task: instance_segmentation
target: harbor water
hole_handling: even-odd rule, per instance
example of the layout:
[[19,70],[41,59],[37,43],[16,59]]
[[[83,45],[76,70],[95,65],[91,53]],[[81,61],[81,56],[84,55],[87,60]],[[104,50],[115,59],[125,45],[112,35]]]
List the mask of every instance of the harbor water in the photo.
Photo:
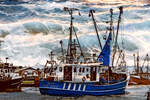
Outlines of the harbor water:
[[149,91],[150,87],[150,86],[144,85],[140,85],[142,86],[128,86],[126,90],[126,94],[122,95],[105,96],[91,96],[75,97],[61,97],[51,96],[45,95],[41,95],[38,88],[29,87],[25,88],[22,88],[22,92],[18,92],[6,93],[7,92],[0,93],[0,100],[146,100],[147,98],[147,92]]

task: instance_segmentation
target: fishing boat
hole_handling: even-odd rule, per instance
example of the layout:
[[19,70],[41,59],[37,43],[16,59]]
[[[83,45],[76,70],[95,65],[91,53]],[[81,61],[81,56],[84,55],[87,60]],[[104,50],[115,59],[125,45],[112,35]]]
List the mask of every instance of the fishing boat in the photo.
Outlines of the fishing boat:
[[6,62],[4,63],[5,62],[0,62],[0,83],[1,89],[0,87],[0,92],[15,92],[13,91],[17,92],[15,91],[21,91],[21,83],[22,79],[21,76],[20,76],[16,73],[15,72],[15,66],[13,66],[13,64],[8,63],[7,60],[9,58],[6,58]]
[[[20,75],[19,77],[19,74],[15,73],[15,72],[17,68],[17,67],[12,64],[13,63],[9,63],[7,62],[8,58],[8,57],[6,57],[6,62],[3,62],[0,57],[0,87],[1,85],[0,90],[0,92],[14,92],[21,91],[21,83],[22,79]],[[1,41],[0,39],[0,49],[1,47],[1,43],[5,41]]]
[[[85,58],[85,56],[83,52],[77,35],[73,26],[73,15],[72,17],[73,11],[77,10],[79,9],[73,8],[69,8],[65,7],[64,10],[68,11],[71,16],[70,31],[70,35],[69,39],[67,52],[66,56],[64,56],[63,47],[62,50],[62,58],[64,58],[60,64],[56,61],[55,61],[53,56],[54,56],[53,52],[50,53],[50,60],[47,60],[43,72],[45,73],[44,78],[40,80],[40,84],[39,89],[41,94],[45,95],[58,96],[81,96],[90,95],[94,96],[113,95],[124,94],[125,92],[126,87],[128,84],[129,79],[129,75],[127,75],[127,73],[115,71],[112,66],[110,66],[111,47],[112,35],[112,24],[113,20],[112,19],[113,12],[112,8],[110,11],[111,15],[110,14],[111,19],[110,24],[109,33],[105,42],[104,46],[102,47],[100,40],[100,38],[98,38],[101,50],[99,56],[95,56],[94,54],[92,58]],[[98,37],[98,33],[95,19],[93,13],[95,12],[94,10],[90,10],[90,16],[92,16],[97,35]],[[123,13],[123,7],[120,7],[120,13],[119,18],[121,18],[121,14]],[[72,39],[73,33],[74,31],[76,39]],[[61,45],[62,48],[62,41],[60,41]],[[93,58],[97,57],[96,60]]]
[[0,88],[0,92],[16,92],[21,91],[21,80],[23,79],[19,78],[15,78],[3,77],[4,78],[0,78],[0,85],[3,87]]
[[148,54],[147,53],[144,59],[143,64],[140,64],[140,60],[139,53],[137,53],[137,58],[135,54],[133,55],[134,57],[134,69],[135,69],[134,73],[131,74],[131,79],[130,77],[129,85],[150,85],[150,79],[149,64],[149,59],[150,59]]

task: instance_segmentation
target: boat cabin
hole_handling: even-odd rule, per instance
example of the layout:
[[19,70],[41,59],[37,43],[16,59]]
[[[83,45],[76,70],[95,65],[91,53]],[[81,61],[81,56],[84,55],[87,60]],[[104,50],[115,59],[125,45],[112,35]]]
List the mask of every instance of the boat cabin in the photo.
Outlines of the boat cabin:
[[35,77],[39,77],[40,75],[40,71],[31,67],[29,67],[27,68],[22,69],[19,71],[19,75],[23,77],[21,78],[28,79],[34,79]]
[[78,82],[87,81],[97,81],[99,79],[98,75],[99,77],[98,73],[100,65],[100,63],[82,63],[78,64],[66,64],[62,65],[62,69],[64,65],[63,73],[63,77],[64,81],[74,81]]
[[13,64],[7,63],[0,63],[0,74],[5,73],[14,73],[17,68],[16,66],[13,66]]
[[[60,64],[60,66],[54,67],[52,68],[54,69],[49,69],[48,67],[48,63],[47,66],[45,69],[45,72],[47,72],[45,76],[46,78],[47,76],[49,80],[54,81],[58,80],[61,81],[67,81],[82,82],[98,82],[100,78],[100,76],[105,74],[105,73],[108,69],[108,67],[106,66],[101,66],[101,65],[100,61],[99,63],[94,63],[95,62],[91,63],[86,63],[70,64]],[[51,71],[49,70],[53,70],[52,72],[48,72],[48,70]],[[50,65],[49,67],[51,68]]]

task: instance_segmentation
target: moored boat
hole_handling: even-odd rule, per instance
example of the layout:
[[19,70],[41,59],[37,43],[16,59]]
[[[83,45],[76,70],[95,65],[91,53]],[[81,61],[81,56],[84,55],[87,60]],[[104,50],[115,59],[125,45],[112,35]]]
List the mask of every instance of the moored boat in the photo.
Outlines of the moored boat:
[[0,83],[1,89],[0,87],[0,92],[13,92],[16,91],[14,92],[21,91],[21,84],[22,78],[17,78],[13,79],[11,78],[8,78],[4,79],[0,79]]
[[137,56],[135,60],[135,56],[136,56],[134,53],[134,70],[135,70],[133,74],[131,74],[130,81],[129,80],[129,85],[150,85],[150,79],[149,64],[149,58],[148,53],[144,59],[143,63],[141,66],[140,61],[139,53],[137,53]]
[[0,65],[1,69],[0,70],[1,70],[0,75],[0,83],[1,89],[0,87],[0,92],[8,92],[21,91],[21,82],[22,80],[21,75],[20,77],[17,73],[13,72],[12,67],[13,69],[13,65],[9,63],[8,64],[6,60],[6,63],[1,62]]
[[136,75],[132,75],[130,76],[129,85],[150,85],[150,80],[146,78],[141,78],[140,76]]
[[107,95],[124,94],[125,92],[125,90],[128,80],[129,77],[124,80],[116,83],[104,85],[100,85],[94,82],[76,83],[78,82],[67,82],[55,81],[41,80],[40,83],[40,90],[41,94],[53,95],[58,96],[80,96],[87,95],[100,96]]
[[[113,11],[112,9],[110,10],[111,14],[110,28],[109,29],[110,32],[105,43],[103,49],[99,39],[98,37],[98,39],[100,44],[101,50],[102,48],[101,52],[97,58],[97,60],[85,60],[84,58],[85,54],[84,56],[82,49],[81,49],[79,41],[73,26],[73,19],[72,15],[74,10],[78,10],[79,9],[71,8],[66,8],[65,6],[64,10],[69,12],[70,16],[71,15],[70,34],[67,52],[67,56],[62,58],[67,58],[62,60],[61,64],[58,64],[53,58],[53,53],[51,52],[50,56],[51,59],[47,61],[47,62],[44,69],[45,74],[45,78],[41,80],[40,81],[40,87],[39,85],[40,93],[43,94],[55,96],[78,96],[91,95],[95,96],[112,95],[124,94],[127,85],[129,80],[129,75],[127,75],[127,73],[122,72],[118,72],[111,67],[110,64],[111,49],[112,33],[112,17]],[[90,10],[90,16],[92,16],[96,31],[97,35],[98,34],[93,14],[94,10]],[[74,31],[76,38],[76,39],[72,40],[72,32]],[[119,19],[121,16],[123,8],[121,6],[120,8],[120,12]],[[80,51],[80,56],[77,55],[77,50],[78,46]],[[62,70],[59,72],[57,71]],[[64,54],[63,51],[62,54]]]

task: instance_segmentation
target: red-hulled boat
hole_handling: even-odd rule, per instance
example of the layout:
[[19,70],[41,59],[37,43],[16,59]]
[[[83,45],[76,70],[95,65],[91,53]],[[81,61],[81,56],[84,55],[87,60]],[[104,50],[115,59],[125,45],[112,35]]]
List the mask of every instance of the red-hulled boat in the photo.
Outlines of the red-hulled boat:
[[0,84],[1,88],[0,86],[0,92],[10,92],[17,91],[21,91],[21,84],[22,80],[21,76],[20,76],[16,73],[15,72],[15,68],[14,70],[15,66],[14,68],[13,64],[7,63],[7,59],[9,58],[6,58],[6,63],[0,62]]

